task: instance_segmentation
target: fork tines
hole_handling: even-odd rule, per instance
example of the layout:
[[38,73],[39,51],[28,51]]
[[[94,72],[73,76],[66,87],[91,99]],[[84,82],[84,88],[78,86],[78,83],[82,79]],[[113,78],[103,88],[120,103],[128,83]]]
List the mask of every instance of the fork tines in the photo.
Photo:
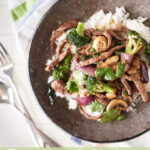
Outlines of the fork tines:
[[6,50],[2,44],[0,42],[0,64],[1,66],[6,65],[11,62],[10,61],[10,60],[8,52]]

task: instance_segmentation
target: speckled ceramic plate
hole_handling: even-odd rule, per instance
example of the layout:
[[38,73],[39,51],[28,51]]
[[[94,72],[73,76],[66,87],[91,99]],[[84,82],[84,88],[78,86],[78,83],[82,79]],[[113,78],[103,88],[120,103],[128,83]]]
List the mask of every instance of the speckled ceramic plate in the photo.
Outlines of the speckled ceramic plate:
[[[100,9],[104,9],[106,12],[110,11],[114,12],[116,6],[124,6],[131,13],[131,17],[143,16],[149,18],[150,10],[150,1],[148,0],[100,0],[60,0],[51,8],[43,18],[33,38],[30,50],[29,61],[29,71],[31,83],[35,94],[39,103],[47,115],[58,125],[66,131],[75,136],[87,140],[97,142],[108,142],[121,141],[133,138],[147,131],[150,127],[150,103],[145,104],[145,103],[140,102],[137,107],[136,111],[126,114],[126,119],[120,122],[115,120],[112,124],[102,124],[97,121],[88,120],[77,111],[79,110],[68,110],[67,101],[64,99],[56,98],[55,94],[51,94],[55,102],[53,107],[50,106],[49,100],[47,96],[47,92],[48,86],[47,81],[49,74],[44,71],[46,61],[54,54],[54,51],[51,51],[49,45],[49,39],[52,30],[58,28],[59,24],[65,22],[70,19],[76,18],[81,21],[84,21],[88,18],[94,13]],[[146,24],[150,25],[149,19]]]

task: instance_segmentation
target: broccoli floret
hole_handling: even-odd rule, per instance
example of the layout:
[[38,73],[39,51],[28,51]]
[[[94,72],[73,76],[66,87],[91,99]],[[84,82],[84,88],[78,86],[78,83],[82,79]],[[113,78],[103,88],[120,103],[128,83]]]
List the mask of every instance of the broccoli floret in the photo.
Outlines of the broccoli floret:
[[68,55],[63,61],[62,63],[59,67],[55,67],[53,70],[52,77],[53,75],[54,80],[61,79],[64,81],[67,81],[68,77],[69,70],[70,62],[72,58],[72,55]]
[[78,70],[77,70],[73,72],[73,78],[76,82],[77,80],[78,85],[81,86],[86,84],[87,75],[86,75],[80,71]]
[[89,76],[86,83],[86,87],[89,93],[90,93],[94,95],[94,93],[101,92],[99,93],[105,92],[112,93],[116,93],[116,89],[111,87],[110,86],[106,84],[101,81],[98,80],[91,76]]
[[125,53],[132,55],[136,54],[137,53],[142,49],[146,47],[146,41],[140,37],[140,35],[136,32],[131,30],[127,32],[128,39],[126,43],[126,46]]
[[69,33],[68,33],[66,37],[67,37],[67,39],[69,42],[77,47],[80,47],[86,44],[90,43],[90,39],[87,37],[82,37],[79,35],[78,35],[76,30],[75,29],[71,29]]

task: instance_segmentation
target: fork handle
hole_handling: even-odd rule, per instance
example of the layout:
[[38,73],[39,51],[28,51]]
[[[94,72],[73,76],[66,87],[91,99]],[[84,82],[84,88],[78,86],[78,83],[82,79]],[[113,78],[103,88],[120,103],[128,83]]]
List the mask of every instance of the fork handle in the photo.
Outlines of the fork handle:
[[30,127],[34,130],[31,130],[37,134],[35,135],[34,133],[35,136],[34,136],[36,140],[37,141],[38,141],[38,138],[37,140],[36,135],[37,135],[39,135],[43,142],[43,145],[39,144],[39,141],[38,144],[40,147],[45,147],[47,145],[51,147],[62,147],[52,139],[50,138],[37,127],[36,123],[35,123],[30,115],[27,110],[19,94],[15,85],[10,77],[5,74],[3,75],[6,77],[10,84],[13,90],[15,96],[17,100],[19,105],[18,108],[16,105],[12,105],[15,106],[16,109],[23,115],[30,125]]

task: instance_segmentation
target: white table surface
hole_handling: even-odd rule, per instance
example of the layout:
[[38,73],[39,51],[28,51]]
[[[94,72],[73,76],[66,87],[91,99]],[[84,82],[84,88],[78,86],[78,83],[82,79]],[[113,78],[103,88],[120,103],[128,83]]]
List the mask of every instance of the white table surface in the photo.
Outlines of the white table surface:
[[[8,9],[8,4],[7,0],[0,0],[0,41],[6,48],[8,50],[15,65],[14,71],[13,75],[16,86],[17,86],[23,100],[28,109],[28,110],[36,122],[39,126],[40,130],[41,129],[48,135],[55,140],[57,139],[62,146],[70,147],[74,147],[79,146],[78,144],[72,141],[68,142],[68,134],[64,135],[64,131],[63,131],[55,126],[48,118],[44,113],[37,103],[33,94],[31,86],[30,86],[25,58],[16,50],[18,48],[16,42],[14,31],[12,26],[11,21],[10,15]],[[37,146],[35,143],[28,125],[21,115],[17,112],[10,106],[2,105],[4,106],[0,106],[0,118],[2,123],[0,123],[0,147],[24,147],[24,146],[28,147]],[[150,143],[149,141],[150,137],[150,133],[148,131],[147,133],[135,139],[125,142],[109,144],[96,144],[85,142],[84,141],[84,146],[98,146],[102,147],[109,146],[114,146],[118,147],[123,146],[123,147],[136,146],[140,147],[145,146],[150,147]],[[57,132],[53,133],[52,130],[56,129],[54,128],[57,128]],[[63,141],[62,139],[61,141],[62,137],[63,135]]]

